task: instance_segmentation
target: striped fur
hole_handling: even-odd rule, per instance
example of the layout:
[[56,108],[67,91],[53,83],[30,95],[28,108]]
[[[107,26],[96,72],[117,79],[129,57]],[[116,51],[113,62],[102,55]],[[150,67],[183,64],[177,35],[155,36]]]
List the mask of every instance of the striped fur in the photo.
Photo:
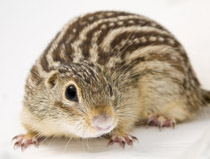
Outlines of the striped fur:
[[[32,68],[31,72],[31,76],[34,80],[35,84],[38,84],[45,77],[45,73],[47,73],[56,68],[64,62],[79,62],[86,60],[100,64],[100,65],[109,67],[109,58],[113,61],[120,61],[120,65],[126,62],[125,55],[132,56],[135,50],[153,45],[158,45],[160,50],[167,45],[175,48],[182,51],[178,52],[185,58],[187,58],[181,46],[174,36],[165,29],[160,25],[149,19],[145,17],[133,14],[122,12],[101,12],[92,13],[76,18],[68,23],[49,45],[43,54],[36,63],[36,65]],[[117,65],[116,66],[112,64],[112,69],[116,69]],[[128,65],[132,64],[132,60],[131,62],[126,64]]]
[[[22,115],[22,122],[30,134],[32,132],[41,136],[66,136],[93,137],[100,136],[90,124],[93,117],[105,113],[113,117],[114,124],[112,129],[109,133],[113,136],[125,136],[134,126],[137,122],[149,119],[155,115],[166,121],[180,122],[193,117],[201,105],[205,105],[209,103],[210,96],[208,91],[202,90],[194,72],[184,49],[177,39],[167,30],[159,24],[152,20],[146,17],[126,12],[108,11],[101,11],[83,15],[74,19],[65,25],[63,29],[58,33],[32,68],[28,77],[26,85],[26,93],[24,101],[24,109]],[[70,84],[74,84],[78,92],[78,102],[76,103],[66,99],[64,93],[66,89]],[[57,86],[55,83],[55,78],[57,81]],[[55,130],[55,125],[59,127]],[[75,133],[76,129],[80,129]]]

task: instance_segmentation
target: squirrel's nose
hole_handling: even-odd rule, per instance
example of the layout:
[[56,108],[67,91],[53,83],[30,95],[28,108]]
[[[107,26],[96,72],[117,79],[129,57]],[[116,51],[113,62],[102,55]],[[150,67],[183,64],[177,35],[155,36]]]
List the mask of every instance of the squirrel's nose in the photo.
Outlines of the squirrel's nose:
[[91,123],[94,128],[98,131],[105,131],[109,130],[112,126],[113,122],[113,118],[106,114],[107,113],[102,113],[101,115],[97,116],[96,116],[93,118]]

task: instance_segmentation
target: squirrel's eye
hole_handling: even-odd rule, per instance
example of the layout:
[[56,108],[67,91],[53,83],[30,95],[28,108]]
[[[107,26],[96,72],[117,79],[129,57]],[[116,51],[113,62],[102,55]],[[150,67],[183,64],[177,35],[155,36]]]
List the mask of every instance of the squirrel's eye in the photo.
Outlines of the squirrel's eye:
[[71,85],[67,87],[66,91],[65,95],[66,93],[66,98],[73,101],[78,102],[77,91],[74,85]]

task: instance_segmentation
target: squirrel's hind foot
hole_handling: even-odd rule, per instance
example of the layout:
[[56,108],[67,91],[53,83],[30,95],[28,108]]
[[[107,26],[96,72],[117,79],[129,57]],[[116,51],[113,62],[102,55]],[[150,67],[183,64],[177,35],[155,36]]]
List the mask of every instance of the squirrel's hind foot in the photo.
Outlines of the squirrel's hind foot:
[[176,121],[173,119],[166,118],[162,116],[150,115],[152,116],[149,116],[146,120],[146,125],[147,127],[152,126],[158,126],[159,128],[160,129],[164,127],[171,127],[175,128],[176,124]]

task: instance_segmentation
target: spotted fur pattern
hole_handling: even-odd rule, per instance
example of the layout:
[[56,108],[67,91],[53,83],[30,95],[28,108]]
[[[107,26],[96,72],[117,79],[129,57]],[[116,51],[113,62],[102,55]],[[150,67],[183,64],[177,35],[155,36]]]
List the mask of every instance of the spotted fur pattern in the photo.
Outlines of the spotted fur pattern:
[[[48,124],[49,120],[61,118],[65,119],[70,118],[75,118],[81,113],[73,107],[65,107],[65,101],[58,92],[62,87],[56,87],[54,94],[43,89],[43,82],[58,70],[60,82],[73,76],[81,92],[81,97],[87,107],[79,111],[89,111],[91,104],[94,110],[98,109],[105,110],[117,118],[116,125],[111,133],[118,134],[125,134],[133,127],[136,122],[146,119],[153,114],[159,116],[175,120],[177,122],[188,119],[195,115],[200,106],[209,103],[210,96],[209,92],[202,90],[183,47],[171,33],[159,24],[150,19],[143,16],[125,12],[107,11],[101,11],[84,15],[76,18],[67,23],[52,41],[40,57],[32,68],[28,77],[26,85],[26,93],[24,103],[25,108],[23,112],[22,119],[23,123],[27,130],[37,132],[42,135],[48,136],[53,135],[68,135],[67,131],[53,130],[53,124]],[[99,108],[99,105],[110,105],[107,91],[113,93],[113,110],[105,107]],[[53,117],[43,122],[38,120],[46,118],[51,115]],[[47,81],[53,85],[53,81],[54,77]],[[53,94],[52,101],[49,101],[51,98],[49,94]],[[97,111],[91,111],[90,114],[97,113]],[[33,120],[33,126],[30,126]]]

